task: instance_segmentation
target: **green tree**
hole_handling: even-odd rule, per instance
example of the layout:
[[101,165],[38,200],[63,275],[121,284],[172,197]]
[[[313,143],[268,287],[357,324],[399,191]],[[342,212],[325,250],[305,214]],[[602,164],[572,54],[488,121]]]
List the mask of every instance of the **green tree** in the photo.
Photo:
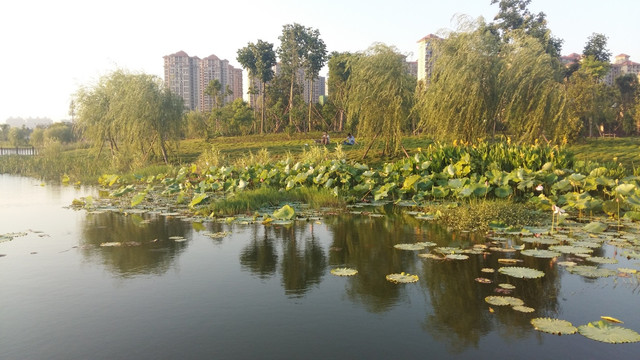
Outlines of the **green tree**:
[[622,75],[616,78],[614,83],[617,94],[618,101],[616,101],[617,109],[617,118],[626,134],[634,134],[637,130],[634,119],[634,112],[638,94],[639,87],[638,82],[638,78],[635,74],[627,73],[629,74]]
[[384,152],[389,154],[398,152],[401,145],[403,124],[408,118],[416,85],[416,79],[407,72],[405,67],[406,57],[393,47],[378,43],[373,45],[353,62],[348,82],[348,98],[346,106],[348,118],[358,117],[358,135],[373,142],[379,135],[384,143]]
[[101,78],[97,85],[79,90],[74,101],[77,116],[76,129],[100,151],[105,143],[109,144],[113,160],[118,156],[124,160],[123,167],[132,166],[132,161],[146,162],[154,155],[160,155],[165,163],[168,163],[168,142],[180,139],[180,121],[184,110],[183,99],[163,87],[163,81],[157,77],[145,74],[131,74],[120,69]]
[[523,31],[528,35],[538,40],[546,52],[556,58],[560,56],[563,41],[551,35],[551,31],[547,27],[546,14],[542,12],[533,15],[527,8],[532,0],[492,0],[491,4],[498,4],[499,11],[494,18],[495,23],[489,24],[489,27],[501,35],[505,43],[508,43],[512,37],[511,32],[515,30]]
[[289,112],[289,126],[295,125],[293,113],[294,106],[294,93],[295,85],[300,70],[303,69],[308,72],[307,79],[312,79],[317,78],[317,74],[324,64],[326,60],[326,47],[324,43],[320,38],[319,30],[310,28],[309,28],[296,23],[284,25],[281,37],[279,37],[281,44],[277,51],[280,58],[283,72],[289,79],[289,100],[288,104]]
[[345,113],[348,97],[347,86],[349,77],[351,73],[350,62],[356,58],[354,54],[347,52],[342,53],[334,52],[330,55],[328,63],[329,73],[328,79],[329,95],[330,100],[337,110],[337,115],[338,119],[337,124],[334,124],[334,130],[342,131],[345,118]]
[[607,47],[607,41],[608,39],[606,35],[597,33],[593,33],[588,39],[583,50],[583,55],[586,57],[593,57],[594,60],[601,62],[608,63],[611,57],[611,53]]
[[256,44],[250,43],[245,47],[238,50],[237,59],[241,66],[248,70],[250,78],[257,79],[260,83],[260,92],[262,97],[261,106],[261,114],[260,133],[264,133],[265,117],[265,108],[266,84],[273,79],[274,75],[273,67],[276,65],[276,56],[273,48],[273,44],[258,39]]
[[206,116],[202,112],[198,111],[188,111],[184,116],[184,121],[183,123],[184,127],[183,131],[186,138],[202,138],[209,139],[210,135],[210,130],[209,132]]
[[24,125],[21,127],[10,127],[8,134],[8,140],[12,146],[16,147],[20,146],[24,146],[28,144],[30,131]]

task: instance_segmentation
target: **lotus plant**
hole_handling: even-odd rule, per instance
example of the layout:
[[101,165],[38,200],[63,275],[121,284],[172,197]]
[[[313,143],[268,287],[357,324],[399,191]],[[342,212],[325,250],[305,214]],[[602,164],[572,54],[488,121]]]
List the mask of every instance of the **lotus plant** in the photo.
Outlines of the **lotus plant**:
[[565,213],[565,210],[553,204],[551,207],[552,213],[552,218],[551,233],[555,232],[554,231],[554,224],[557,225],[559,224],[561,214]]

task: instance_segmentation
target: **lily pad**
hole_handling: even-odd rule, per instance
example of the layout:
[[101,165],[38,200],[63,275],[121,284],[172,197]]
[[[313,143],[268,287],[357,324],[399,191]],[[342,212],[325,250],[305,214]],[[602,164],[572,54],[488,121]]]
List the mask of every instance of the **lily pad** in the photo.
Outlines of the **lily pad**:
[[433,242],[418,242],[414,244],[419,245],[421,245],[425,247],[429,247],[436,246],[437,244]]
[[587,232],[594,233],[600,233],[604,232],[607,228],[607,225],[600,222],[593,222],[584,226],[583,230]]
[[122,246],[122,243],[120,242],[105,242],[100,244],[101,247],[117,247]]
[[503,274],[517,278],[528,279],[540,278],[544,276],[544,272],[535,269],[523,267],[502,267],[497,270]]
[[357,274],[358,272],[357,270],[349,268],[336,268],[331,270],[331,274],[338,276],[352,276]]
[[502,258],[497,260],[499,261],[497,262],[504,264],[513,264],[523,262],[523,260],[519,259]]
[[272,216],[276,219],[283,220],[288,220],[292,219],[295,215],[295,211],[292,207],[288,205],[284,205],[283,207],[273,212]]
[[565,335],[574,334],[579,330],[572,325],[569,321],[557,319],[547,318],[535,318],[531,320],[531,324],[533,325],[536,330],[559,335]]
[[401,273],[397,273],[386,275],[386,279],[391,282],[396,283],[410,283],[417,282],[419,279],[417,275],[415,275],[407,274],[403,272]]
[[535,309],[527,306],[521,305],[519,306],[513,306],[512,308],[517,311],[525,313],[530,313],[535,311]]
[[481,272],[488,273],[493,273],[496,271],[492,268],[483,268],[482,267]]
[[474,279],[475,281],[483,284],[488,284],[493,282],[489,279],[481,277],[479,277]]
[[552,258],[557,257],[561,255],[561,253],[549,250],[537,249],[527,249],[529,250],[525,250],[521,251],[521,254],[526,256],[530,256],[538,258]]
[[509,296],[487,296],[486,298],[485,296],[485,301],[490,304],[496,306],[519,306],[524,305],[524,301],[521,300],[521,299]]
[[556,239],[549,237],[523,237],[522,236],[521,241],[528,243],[535,243],[545,245],[555,245],[560,243],[560,241]]
[[595,266],[581,265],[572,266],[567,268],[568,272],[590,278],[594,278],[614,276],[618,273],[614,270],[602,268],[598,268]]
[[465,260],[469,258],[469,256],[468,255],[460,254],[447,254],[449,255],[445,255],[445,259],[454,260]]
[[587,257],[589,258],[585,258],[585,260],[600,264],[617,264],[618,262],[618,260],[614,258],[604,257]]
[[501,288],[509,290],[512,290],[516,288],[517,287],[511,284],[506,283],[502,283],[498,285]]
[[423,245],[415,243],[411,244],[407,243],[403,243],[399,244],[395,244],[394,247],[394,248],[402,250],[411,250],[415,251],[419,250],[423,250],[426,248]]
[[625,343],[640,342],[640,334],[633,330],[619,326],[609,324],[601,320],[602,321],[592,322],[578,327],[578,332],[582,335],[590,339],[607,343]]
[[418,254],[419,257],[430,259],[439,260],[444,260],[444,257],[435,254],[427,253],[425,254]]
[[557,263],[557,265],[567,267],[576,266],[577,264],[576,262],[570,261],[561,261]]
[[588,254],[593,252],[593,250],[585,247],[581,247],[566,245],[555,245],[549,247],[549,250],[556,251],[566,254]]

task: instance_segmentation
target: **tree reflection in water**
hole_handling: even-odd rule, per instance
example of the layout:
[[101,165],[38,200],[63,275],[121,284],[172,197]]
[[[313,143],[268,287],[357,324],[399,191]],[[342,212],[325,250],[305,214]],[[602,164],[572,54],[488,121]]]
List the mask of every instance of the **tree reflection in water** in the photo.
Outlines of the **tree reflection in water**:
[[[84,256],[90,259],[99,259],[105,267],[118,276],[127,277],[143,274],[161,274],[167,271],[178,254],[182,252],[188,246],[188,242],[178,242],[168,239],[172,236],[185,236],[191,225],[178,219],[147,215],[147,221],[140,215],[124,216],[118,213],[108,213],[88,214],[81,225],[82,239],[81,250]],[[111,247],[100,247],[100,243],[121,242],[123,246]]]

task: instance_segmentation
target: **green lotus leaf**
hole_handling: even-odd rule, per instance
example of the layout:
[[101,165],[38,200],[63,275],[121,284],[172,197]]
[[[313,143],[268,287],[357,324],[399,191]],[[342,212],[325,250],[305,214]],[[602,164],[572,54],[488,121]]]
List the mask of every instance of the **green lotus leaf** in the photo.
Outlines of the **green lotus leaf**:
[[580,275],[589,278],[594,278],[614,276],[618,273],[614,270],[601,268],[597,268],[596,266],[581,265],[572,266],[567,268],[568,271],[574,274]]
[[468,255],[460,254],[447,254],[449,255],[445,255],[445,259],[454,260],[465,260],[469,258],[469,256]]
[[593,241],[573,241],[575,242],[571,242],[572,247],[573,246],[580,247],[592,248],[593,249],[600,248],[601,246],[601,244],[597,242]]
[[414,250],[412,251],[420,250],[424,250],[425,248],[425,246],[416,243],[412,244],[406,243],[402,243],[400,244],[396,244],[395,243],[394,248],[402,250]]
[[533,325],[536,330],[559,335],[564,335],[575,334],[578,329],[572,325],[569,321],[557,319],[547,318],[535,318],[531,320],[531,324]]
[[189,204],[189,207],[193,207],[208,198],[208,194],[206,193],[202,193],[195,195]]
[[499,273],[517,278],[528,279],[540,278],[544,276],[544,272],[535,269],[523,267],[502,267],[498,269]]
[[331,270],[331,274],[338,276],[352,276],[357,274],[358,272],[357,270],[349,268],[336,268]]
[[488,296],[484,298],[486,302],[492,305],[499,306],[519,306],[524,305],[524,301],[518,298],[507,296]]
[[482,267],[481,272],[488,273],[493,273],[496,271],[492,268],[483,268]]
[[615,189],[615,192],[623,196],[628,196],[632,195],[635,188],[635,185],[631,184],[620,184],[622,185],[618,185]]
[[416,244],[421,245],[425,247],[429,247],[436,246],[437,244],[433,242],[418,242],[414,244]]
[[521,251],[521,254],[526,256],[530,256],[540,258],[553,258],[561,255],[561,253],[549,250],[537,249],[527,249],[529,250],[525,250]]
[[583,247],[579,247],[567,245],[554,245],[549,247],[549,250],[556,251],[560,252],[564,254],[589,254],[593,252],[593,250],[588,248]]
[[412,189],[414,185],[417,181],[421,179],[421,176],[419,175],[412,175],[404,179],[402,190],[408,190]]
[[295,215],[295,211],[292,207],[288,205],[284,205],[283,207],[273,212],[273,218],[283,220],[288,220],[292,219]]
[[583,230],[587,232],[594,233],[600,233],[604,232],[607,228],[608,227],[607,225],[600,222],[593,222],[584,226]]
[[604,257],[589,257],[584,259],[591,262],[594,262],[600,264],[617,264],[618,262],[618,260],[614,258]]
[[434,250],[444,255],[449,254],[461,253],[463,250],[457,247],[436,247]]
[[577,264],[576,262],[570,261],[561,261],[557,263],[557,265],[567,267],[576,266]]
[[615,325],[611,325],[601,320],[596,322],[591,322],[585,325],[582,325],[577,328],[580,334],[590,339],[607,343],[625,343],[640,342],[640,334],[633,330]]
[[401,273],[397,273],[386,275],[386,279],[391,282],[396,283],[410,283],[417,282],[419,279],[417,275],[415,275],[407,274],[403,272]]
[[419,257],[430,259],[439,260],[444,260],[444,257],[437,255],[429,253],[425,253],[427,254],[418,254]]
[[535,243],[545,245],[555,245],[560,243],[560,241],[556,239],[550,237],[546,237],[540,236],[542,237],[523,237],[520,239],[524,242],[529,243]]
[[535,309],[527,306],[521,305],[519,306],[513,306],[512,308],[517,311],[525,313],[530,313],[535,311]]
[[132,198],[131,202],[131,206],[133,207],[139,204],[143,201],[147,194],[146,192],[141,192]]
[[501,186],[494,189],[494,194],[499,198],[505,198],[511,195],[513,191],[511,187],[507,185],[503,185],[505,186]]
[[638,211],[628,211],[624,214],[623,218],[628,219],[634,221],[640,221],[640,212]]
[[631,268],[618,268],[617,270],[622,273],[631,274],[635,274],[639,271],[638,270]]
[[517,287],[511,284],[506,283],[502,283],[498,285],[500,288],[508,290],[512,290],[516,288]]

